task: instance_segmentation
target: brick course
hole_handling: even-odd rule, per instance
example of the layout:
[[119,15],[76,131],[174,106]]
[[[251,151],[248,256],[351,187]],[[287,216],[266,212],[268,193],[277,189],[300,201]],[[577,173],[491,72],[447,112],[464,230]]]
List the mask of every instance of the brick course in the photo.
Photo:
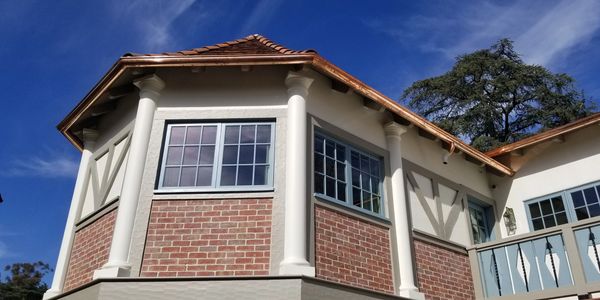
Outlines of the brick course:
[[91,281],[94,271],[100,268],[108,261],[108,257],[112,240],[117,209],[113,209],[112,211],[104,215],[80,230],[76,232],[70,256],[64,287],[65,292],[73,289]]
[[336,211],[319,205],[315,205],[315,247],[316,277],[323,279],[392,294],[394,293],[391,263],[390,236],[389,229]]
[[270,266],[271,226],[272,199],[239,199],[234,200],[185,200],[153,201],[140,277],[226,276],[268,275]]
[[467,254],[453,251],[431,243],[415,239],[414,241],[417,275],[420,292],[425,293],[427,299],[433,300],[458,299],[462,300],[475,299],[469,259]]

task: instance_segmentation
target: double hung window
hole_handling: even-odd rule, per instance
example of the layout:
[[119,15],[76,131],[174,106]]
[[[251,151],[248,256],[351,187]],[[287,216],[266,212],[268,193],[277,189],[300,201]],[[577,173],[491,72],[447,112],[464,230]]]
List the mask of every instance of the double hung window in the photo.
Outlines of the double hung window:
[[163,190],[188,190],[195,191],[255,189],[263,189],[272,187],[273,167],[273,156],[274,122],[261,122],[257,123],[208,123],[168,124],[159,182],[159,188]]
[[317,196],[333,201],[339,202],[351,207],[381,216],[383,215],[382,206],[382,159],[374,155],[357,149],[350,145],[329,137],[318,132],[314,139],[314,191]]

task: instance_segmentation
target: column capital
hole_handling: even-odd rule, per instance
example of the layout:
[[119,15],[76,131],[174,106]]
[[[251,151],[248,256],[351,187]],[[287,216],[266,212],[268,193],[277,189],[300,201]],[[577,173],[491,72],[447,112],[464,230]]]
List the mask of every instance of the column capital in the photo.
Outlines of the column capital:
[[406,132],[407,132],[407,127],[399,124],[393,121],[390,121],[383,126],[384,128],[385,133],[387,137],[394,137],[401,138],[402,135]]
[[159,77],[155,74],[151,74],[137,79],[133,81],[133,83],[140,91],[140,93],[148,92],[159,93],[165,86],[165,82]]
[[314,79],[309,77],[305,74],[293,71],[289,71],[285,80],[285,83],[288,88],[288,96],[299,95],[305,97],[308,95],[308,90],[312,83],[313,83]]

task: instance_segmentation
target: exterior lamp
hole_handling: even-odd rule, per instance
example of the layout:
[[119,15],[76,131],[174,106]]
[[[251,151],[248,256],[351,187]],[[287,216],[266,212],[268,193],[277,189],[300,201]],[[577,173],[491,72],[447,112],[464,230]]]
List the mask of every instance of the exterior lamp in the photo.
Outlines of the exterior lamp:
[[516,227],[516,222],[514,212],[512,208],[507,207],[503,215],[503,217],[507,232],[508,235],[512,235],[515,234],[517,226]]

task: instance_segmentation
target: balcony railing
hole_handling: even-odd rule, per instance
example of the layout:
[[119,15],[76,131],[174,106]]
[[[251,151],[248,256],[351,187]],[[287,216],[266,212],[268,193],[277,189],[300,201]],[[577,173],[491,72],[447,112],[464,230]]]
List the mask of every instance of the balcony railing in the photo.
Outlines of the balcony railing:
[[476,299],[485,299],[501,297],[503,299],[521,299],[525,296],[529,299],[543,299],[579,295],[586,295],[590,293],[600,291],[600,217],[555,227],[491,242],[475,245],[469,249],[469,254],[475,287]]

